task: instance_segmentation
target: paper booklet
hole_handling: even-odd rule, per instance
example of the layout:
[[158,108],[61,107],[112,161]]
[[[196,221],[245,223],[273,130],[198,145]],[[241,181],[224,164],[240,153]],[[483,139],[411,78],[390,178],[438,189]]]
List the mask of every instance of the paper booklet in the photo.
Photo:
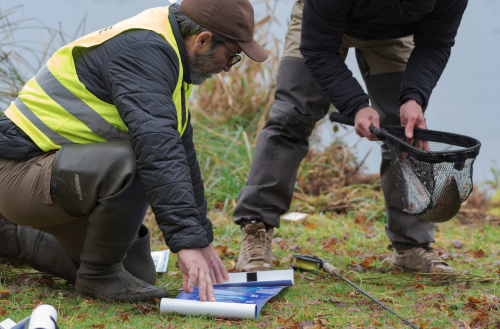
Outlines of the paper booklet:
[[169,258],[170,250],[164,250],[162,251],[157,251],[151,252],[151,255],[155,265],[157,274],[158,273],[165,273],[167,270],[168,262]]
[[256,319],[258,314],[267,301],[278,294],[282,289],[294,285],[293,269],[285,270],[255,272],[243,273],[229,273],[230,280],[223,284],[214,284],[214,291],[216,302],[200,302],[199,297],[198,285],[194,287],[193,293],[187,294],[183,292],[174,299],[166,298],[162,299],[160,307],[160,312],[177,312],[181,314],[200,316],[211,316],[219,318],[248,319]]

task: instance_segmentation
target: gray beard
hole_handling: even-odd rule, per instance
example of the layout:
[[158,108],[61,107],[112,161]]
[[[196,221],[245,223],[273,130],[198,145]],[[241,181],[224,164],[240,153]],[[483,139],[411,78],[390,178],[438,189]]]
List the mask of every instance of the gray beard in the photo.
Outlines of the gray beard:
[[220,67],[219,61],[214,58],[213,54],[218,47],[212,50],[205,53],[200,54],[194,53],[194,60],[189,60],[190,66],[190,74],[191,80],[194,85],[199,85],[205,82],[209,78],[213,75],[221,72],[222,70]]

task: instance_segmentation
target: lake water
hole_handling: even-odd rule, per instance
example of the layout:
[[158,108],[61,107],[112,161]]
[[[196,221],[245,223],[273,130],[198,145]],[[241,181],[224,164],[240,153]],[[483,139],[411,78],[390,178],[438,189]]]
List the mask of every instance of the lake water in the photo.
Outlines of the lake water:
[[[469,135],[482,141],[482,148],[475,165],[475,181],[493,178],[489,171],[495,160],[500,166],[500,138],[497,134],[500,130],[500,110],[498,105],[500,64],[498,58],[500,51],[500,0],[471,0],[464,16],[450,60],[445,71],[433,93],[426,115],[429,128]],[[61,26],[63,31],[74,32],[83,18],[87,15],[85,31],[89,32],[97,30],[134,15],[148,8],[169,5],[167,0],[32,0],[0,0],[0,9],[5,10],[16,5],[24,5],[24,18],[38,18],[48,26],[57,29]],[[372,151],[366,162],[367,171],[378,172],[380,157],[378,144],[362,140],[357,145],[359,156],[363,157],[370,148]],[[293,1],[285,0],[277,3],[276,17],[283,27],[276,25],[271,30],[280,40],[284,37]],[[347,59],[348,66],[353,72],[358,81],[362,81],[352,50]],[[325,124],[321,133],[325,142],[332,139],[331,125]],[[265,8],[261,5],[256,5],[256,18],[265,16]],[[358,138],[352,132],[346,139],[349,144],[357,143]],[[20,39],[33,40],[33,35],[21,35]],[[41,43],[44,38],[40,36]]]

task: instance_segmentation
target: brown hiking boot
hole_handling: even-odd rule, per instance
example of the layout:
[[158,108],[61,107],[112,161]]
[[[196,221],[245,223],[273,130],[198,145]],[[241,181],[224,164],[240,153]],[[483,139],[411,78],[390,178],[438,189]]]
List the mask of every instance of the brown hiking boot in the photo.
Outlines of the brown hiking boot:
[[406,270],[414,271],[420,273],[454,274],[455,270],[451,267],[438,256],[435,251],[420,247],[416,247],[409,249],[394,249],[392,261],[393,266],[400,267]]
[[273,236],[273,229],[266,230],[265,224],[261,222],[253,222],[242,227],[242,243],[236,270],[238,272],[242,272],[265,271],[274,269],[271,258],[272,254],[271,249],[271,244]]

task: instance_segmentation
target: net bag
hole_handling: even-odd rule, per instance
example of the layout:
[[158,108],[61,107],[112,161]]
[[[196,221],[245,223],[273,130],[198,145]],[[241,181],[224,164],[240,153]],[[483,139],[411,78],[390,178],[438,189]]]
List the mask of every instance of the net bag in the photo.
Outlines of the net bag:
[[465,136],[437,131],[418,129],[414,129],[414,140],[408,141],[405,136],[405,127],[397,126],[385,126],[381,129],[371,129],[375,136],[383,143],[383,147],[387,149],[391,158],[391,164],[396,180],[396,184],[404,204],[404,211],[422,220],[430,222],[444,222],[453,218],[458,212],[462,203],[468,198],[473,188],[473,164],[480,148],[480,142],[473,138]]

